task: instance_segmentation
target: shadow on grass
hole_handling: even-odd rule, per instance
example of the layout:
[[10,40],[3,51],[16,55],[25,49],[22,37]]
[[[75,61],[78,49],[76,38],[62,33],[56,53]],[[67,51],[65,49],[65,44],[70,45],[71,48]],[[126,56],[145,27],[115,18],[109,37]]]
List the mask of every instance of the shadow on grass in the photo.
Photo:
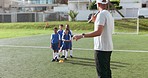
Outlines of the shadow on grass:
[[72,58],[74,59],[78,59],[83,60],[93,61],[95,60],[91,58],[87,58],[77,57]]
[[[65,63],[69,63],[75,65],[79,65],[86,66],[95,67],[96,66],[95,63],[94,59],[90,58],[89,58],[75,57],[71,59],[69,59],[66,61],[65,62]],[[121,68],[126,67],[131,64],[121,62],[113,61],[111,61],[111,69],[117,69]]]

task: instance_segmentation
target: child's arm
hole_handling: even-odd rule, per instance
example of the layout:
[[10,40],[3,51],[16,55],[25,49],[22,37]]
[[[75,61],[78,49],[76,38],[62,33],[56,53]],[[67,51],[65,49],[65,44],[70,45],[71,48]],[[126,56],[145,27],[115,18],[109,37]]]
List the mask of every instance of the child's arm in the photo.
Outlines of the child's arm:
[[58,47],[59,48],[60,48],[60,44],[61,44],[59,39],[58,44],[59,42]]
[[72,38],[73,37],[72,30],[69,30],[69,34]]
[[62,39],[60,40],[65,41],[64,37],[64,33],[62,36]]
[[66,40],[62,38],[62,41],[66,41]]
[[69,38],[70,36],[69,41],[70,43],[72,40],[72,34],[70,35],[69,33]]

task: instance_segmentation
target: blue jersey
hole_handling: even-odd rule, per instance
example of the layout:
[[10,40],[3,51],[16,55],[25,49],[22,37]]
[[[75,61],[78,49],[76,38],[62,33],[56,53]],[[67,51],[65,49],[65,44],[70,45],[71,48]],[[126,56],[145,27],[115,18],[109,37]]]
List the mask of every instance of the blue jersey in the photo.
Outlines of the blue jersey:
[[60,39],[62,39],[63,31],[64,30],[58,30],[58,34],[60,35]]
[[68,33],[69,34],[72,36],[72,31],[70,29]]
[[58,43],[60,39],[60,35],[58,33],[56,34],[52,34],[51,37],[51,42],[52,44],[57,43]]
[[[63,41],[62,51],[63,50],[70,49],[70,42],[68,41]],[[65,33],[62,38],[62,40],[71,40],[71,35],[69,34],[66,35]]]
[[[68,34],[72,37],[73,37],[72,32],[72,30],[69,30]],[[70,48],[72,48],[72,41],[69,42]],[[65,31],[64,30],[64,32],[65,32]],[[64,33],[63,32],[63,34],[64,34]]]
[[65,33],[62,38],[62,39],[67,40],[71,40],[71,35],[69,34],[66,35]]
[[[72,30],[69,30],[68,34],[71,35],[72,38]],[[65,31],[66,30],[64,30],[63,35]]]

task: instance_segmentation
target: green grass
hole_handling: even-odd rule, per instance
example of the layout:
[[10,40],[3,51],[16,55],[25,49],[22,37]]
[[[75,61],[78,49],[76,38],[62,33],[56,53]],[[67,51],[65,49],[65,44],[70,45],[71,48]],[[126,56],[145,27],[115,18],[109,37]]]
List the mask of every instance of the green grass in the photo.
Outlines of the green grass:
[[[45,25],[45,22],[28,22],[24,23],[0,23],[0,29],[44,29]],[[71,29],[74,30],[93,30],[94,25],[93,24],[93,23],[88,24],[86,21],[80,22],[76,22],[60,21],[54,21],[50,22],[47,23],[49,23],[49,27],[48,25],[47,28],[52,29],[56,26],[57,27],[61,24],[65,24],[63,25],[69,24]],[[136,31],[136,27],[137,23],[136,21],[138,20],[135,19],[126,19],[122,20],[115,20],[115,29],[118,33],[119,30],[120,32],[125,31],[129,31],[127,32],[132,31]],[[146,32],[148,29],[148,19],[140,19],[140,32]]]
[[[148,56],[147,58],[148,53],[130,53],[126,52],[128,53],[120,52],[117,52],[113,53],[112,57],[112,61],[116,61],[117,63],[117,65],[114,65],[120,68],[119,69],[115,69],[115,71],[113,68],[113,78],[147,78],[148,74],[147,74],[148,72],[147,67],[148,69],[147,63],[148,65],[148,60],[147,62]],[[111,65],[112,67],[112,62]]]
[[[137,24],[137,19],[126,19],[122,20],[116,20],[115,23],[115,31],[118,32],[136,32]],[[139,22],[140,22],[139,25],[140,29],[139,27],[140,32],[146,32],[148,29],[148,19],[140,19]]]
[[114,46],[115,49],[124,50],[148,50],[147,45],[148,47],[148,41],[147,43],[148,39],[148,35],[113,35],[113,42],[115,43]]
[[[50,26],[45,30],[43,30],[44,26],[45,23],[0,23],[0,55],[0,78],[97,78],[94,61],[94,51],[85,50],[78,50],[74,49],[74,57],[76,58],[70,59],[69,57],[68,61],[66,61],[63,63],[51,62],[52,56],[52,52],[53,51],[48,48],[33,48],[28,46],[47,47],[49,47],[50,35],[53,31],[51,29],[55,26],[57,26],[62,23],[62,24],[66,24],[66,23],[70,24],[71,28],[72,28],[74,33],[78,33],[89,32],[93,30],[93,24],[88,24],[85,22],[49,22]],[[148,57],[148,53],[132,52],[116,52],[118,51],[112,53],[111,66],[113,78],[147,78],[148,76],[148,60],[147,62]],[[141,25],[144,27],[140,30],[146,34],[134,35],[113,35],[113,39],[114,47],[115,50],[137,50],[148,51],[148,47],[147,49],[148,43],[147,27],[148,23],[147,20],[143,20]],[[73,43],[73,48],[81,48],[92,49],[93,47],[93,40],[92,38],[90,39],[84,39],[77,42],[75,40]],[[15,45],[14,47],[12,46],[1,46],[4,45]],[[126,29],[130,30],[130,27]],[[123,23],[121,22],[115,22],[118,23]],[[16,47],[18,46],[23,46],[21,47]],[[43,35],[38,35],[38,34],[42,34]],[[36,36],[31,36],[31,35],[35,35]],[[9,39],[4,39],[4,38],[8,38]],[[131,24],[126,24],[129,25]]]
[[[45,22],[34,22],[18,23],[0,23],[0,38],[9,38],[14,37],[27,36],[41,34],[47,34],[52,32],[53,27],[58,27],[59,24],[69,24],[71,29],[75,32],[82,32],[89,31],[93,31],[94,27],[93,23],[91,23],[89,24],[84,21],[85,22],[75,22],[59,21],[51,21],[53,22],[49,22],[49,26],[47,26],[46,30],[44,30],[45,24]],[[115,23],[115,32],[136,32],[136,20],[116,20]],[[148,34],[147,29],[148,31],[148,20],[146,19],[140,19],[140,34]]]
[[32,29],[0,29],[0,38],[6,38],[19,37],[28,36],[40,34],[47,34],[53,32],[52,30],[46,30]]
[[83,30],[88,31],[93,30],[93,24],[88,24],[85,22],[73,22],[59,21],[61,22],[57,21],[52,21],[54,22],[49,22],[49,26],[47,26],[46,30],[44,30],[45,24],[44,22],[35,22],[19,23],[0,23],[0,38],[9,38],[14,37],[27,36],[41,34],[48,34],[52,32],[53,32],[53,27],[57,27],[61,24],[69,24],[71,28],[74,32],[76,31],[80,32],[78,31],[83,32],[79,30]]
[[[27,22],[25,23],[1,23],[0,26],[1,29],[44,29],[46,23],[44,22]],[[93,23],[88,24],[87,22],[75,22],[61,21],[51,21],[53,22],[48,22],[49,24],[47,27],[47,28],[52,29],[54,28],[52,27],[57,27],[61,24],[65,24],[63,25],[69,24],[72,30],[93,30],[93,25],[94,27]]]
[[[78,50],[74,49],[74,57],[76,58],[68,58],[68,60],[63,63],[51,62],[52,56],[52,52],[53,51],[48,48],[32,48],[28,46],[48,47],[49,47],[50,34],[46,34],[48,35],[39,35],[26,37],[14,38],[4,39],[0,39],[0,44],[3,45],[8,45],[23,46],[25,47],[0,46],[0,77],[3,78],[97,78],[97,77],[94,60],[94,51],[89,50],[83,51],[85,50]],[[148,60],[147,62],[148,57],[148,53],[124,52],[117,52],[117,51],[112,53],[111,66],[113,78],[147,78],[148,76]],[[147,36],[145,35],[113,35],[114,49],[117,50],[143,50],[148,51],[147,45],[148,47]],[[93,47],[93,39],[91,38],[89,39],[85,39],[78,41],[73,41],[73,48],[81,48],[92,49]]]
[[[45,34],[49,34],[53,33],[53,30],[51,29],[45,29],[47,30],[39,29],[0,29],[0,39],[5,38],[13,38],[18,37],[29,36],[34,35]],[[75,30],[72,32],[77,33],[90,32],[90,30],[84,30],[86,31],[82,30]]]

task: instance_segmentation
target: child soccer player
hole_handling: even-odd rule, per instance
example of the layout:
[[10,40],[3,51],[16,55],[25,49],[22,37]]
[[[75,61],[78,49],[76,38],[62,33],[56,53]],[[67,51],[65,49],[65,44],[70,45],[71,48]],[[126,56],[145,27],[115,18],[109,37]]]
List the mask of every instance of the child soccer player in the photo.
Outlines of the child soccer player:
[[[73,58],[73,54],[72,47],[72,41],[70,41],[70,57]],[[70,28],[68,24],[67,24],[65,28],[68,29],[68,34],[72,35],[70,36],[73,37],[72,33],[72,29],[71,31]]]
[[58,63],[59,59],[59,55],[58,51],[60,46],[60,36],[57,32],[58,29],[55,27],[54,30],[54,32],[51,36],[51,42],[50,46],[53,50],[54,52],[53,53],[53,57],[52,62],[57,61]]
[[[61,49],[62,45],[63,41],[62,41],[63,29],[63,24],[60,24],[59,27],[58,33],[60,36],[60,45],[59,54],[62,50],[62,47]],[[64,54],[63,53],[63,55],[64,55]]]
[[70,49],[71,36],[72,35],[68,34],[69,30],[67,28],[64,33],[62,38],[63,42],[63,48],[65,51],[65,56],[64,60],[67,60],[68,50],[69,49]]

